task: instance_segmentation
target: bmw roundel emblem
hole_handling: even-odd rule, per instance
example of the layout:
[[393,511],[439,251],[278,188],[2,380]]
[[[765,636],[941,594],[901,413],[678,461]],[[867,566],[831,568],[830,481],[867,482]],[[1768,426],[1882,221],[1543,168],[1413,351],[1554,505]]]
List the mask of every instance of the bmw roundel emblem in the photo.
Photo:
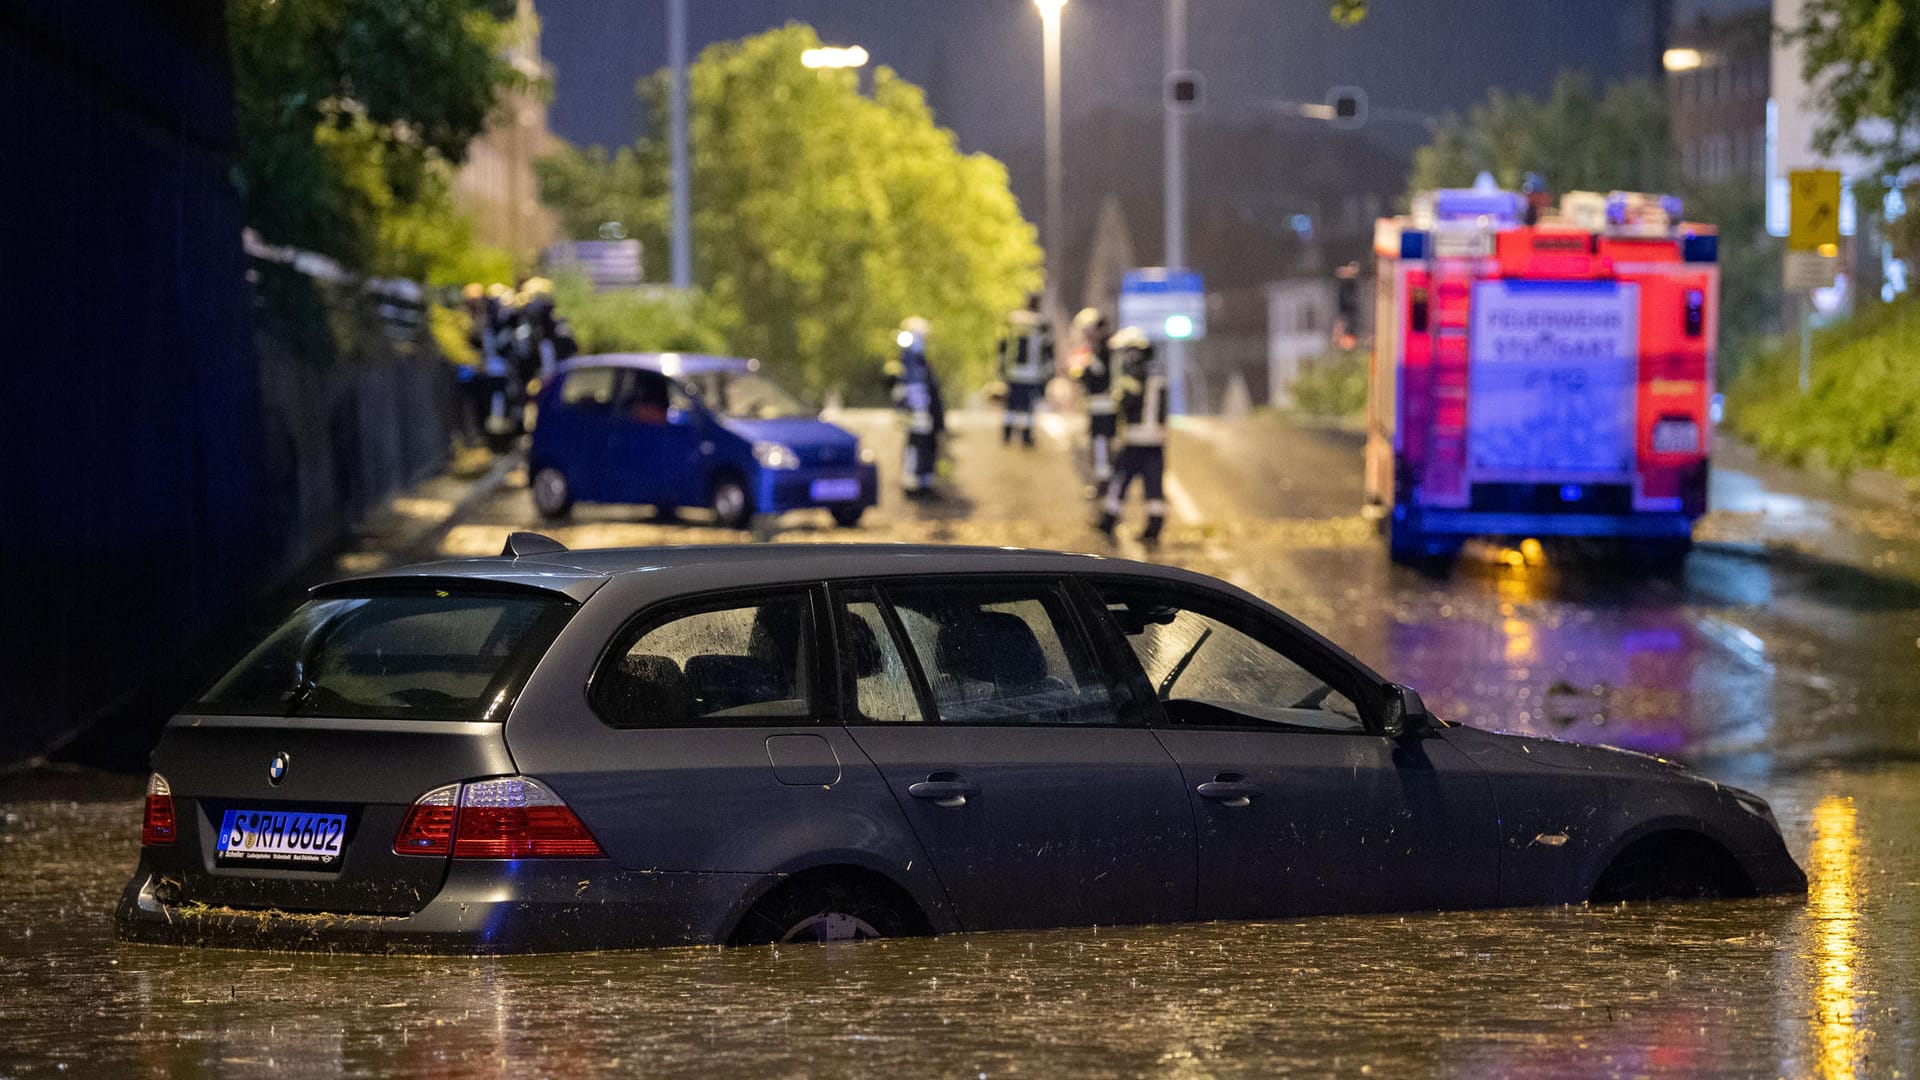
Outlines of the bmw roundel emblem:
[[284,751],[276,755],[269,764],[268,774],[270,783],[277,785],[284,779],[290,769],[290,755]]

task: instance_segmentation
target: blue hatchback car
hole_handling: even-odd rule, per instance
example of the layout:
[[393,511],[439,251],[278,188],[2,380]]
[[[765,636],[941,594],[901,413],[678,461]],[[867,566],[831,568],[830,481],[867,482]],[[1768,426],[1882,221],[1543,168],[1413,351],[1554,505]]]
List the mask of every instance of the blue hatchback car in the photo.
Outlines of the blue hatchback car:
[[824,507],[842,526],[853,526],[877,499],[877,471],[871,455],[850,432],[830,423],[759,371],[756,360],[672,353],[584,355],[561,364],[538,398],[538,418],[529,455],[530,486],[536,509],[549,518],[564,516],[575,502],[651,504],[663,512],[691,506],[709,507],[723,526],[742,527],[755,515]]

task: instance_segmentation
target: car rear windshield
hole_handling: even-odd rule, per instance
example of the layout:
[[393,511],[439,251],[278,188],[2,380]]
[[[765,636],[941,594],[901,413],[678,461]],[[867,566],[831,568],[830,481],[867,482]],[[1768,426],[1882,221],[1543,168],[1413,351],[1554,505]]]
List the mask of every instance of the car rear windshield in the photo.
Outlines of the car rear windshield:
[[528,673],[576,605],[565,598],[535,594],[474,593],[432,589],[418,592],[316,598],[305,604],[196,702],[200,711],[229,714],[442,720],[501,720]]

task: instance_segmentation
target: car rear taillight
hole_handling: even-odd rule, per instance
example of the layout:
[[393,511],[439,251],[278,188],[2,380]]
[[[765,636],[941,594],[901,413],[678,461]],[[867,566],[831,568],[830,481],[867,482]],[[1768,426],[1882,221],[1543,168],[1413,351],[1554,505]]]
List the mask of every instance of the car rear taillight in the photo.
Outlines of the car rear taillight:
[[175,841],[177,832],[173,801],[169,784],[162,774],[153,771],[150,776],[147,788],[141,843],[145,846],[168,845]]
[[604,858],[604,851],[571,809],[553,792],[536,780],[515,775],[443,787],[423,795],[409,810],[394,843],[395,853],[481,859],[548,858]]
[[433,790],[422,796],[410,807],[396,837],[394,851],[399,854],[430,855],[446,855],[450,853],[461,784],[452,784]]

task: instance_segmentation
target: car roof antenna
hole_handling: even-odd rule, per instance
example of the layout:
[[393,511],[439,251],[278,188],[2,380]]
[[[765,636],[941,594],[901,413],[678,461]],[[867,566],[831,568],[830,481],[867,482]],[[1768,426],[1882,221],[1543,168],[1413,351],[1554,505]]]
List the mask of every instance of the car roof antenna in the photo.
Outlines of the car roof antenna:
[[564,552],[568,550],[563,544],[543,534],[527,531],[517,531],[510,534],[501,553],[502,557],[515,558]]

